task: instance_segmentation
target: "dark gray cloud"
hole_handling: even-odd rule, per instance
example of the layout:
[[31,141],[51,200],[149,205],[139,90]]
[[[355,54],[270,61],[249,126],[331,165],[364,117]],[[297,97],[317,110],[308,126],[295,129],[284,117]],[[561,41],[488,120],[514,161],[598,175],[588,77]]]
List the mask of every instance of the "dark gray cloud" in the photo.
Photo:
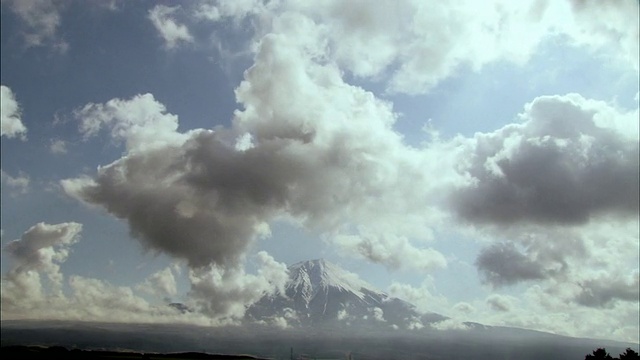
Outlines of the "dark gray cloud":
[[213,133],[205,132],[192,137],[183,147],[170,147],[151,150],[130,155],[100,169],[94,180],[82,183],[65,183],[66,189],[87,202],[101,205],[110,213],[120,218],[127,219],[133,236],[141,240],[148,248],[161,250],[175,257],[186,259],[192,267],[201,267],[212,262],[224,265],[232,265],[237,262],[248,244],[257,235],[257,229],[263,220],[273,215],[278,206],[282,206],[285,181],[276,183],[282,187],[272,186],[266,173],[260,171],[260,167],[270,167],[277,172],[278,165],[256,158],[257,152],[238,152],[221,143]]
[[[583,224],[593,216],[601,214],[611,214],[628,217],[637,216],[639,207],[639,150],[637,136],[627,134],[605,123],[618,121],[624,116],[603,104],[586,100],[579,95],[571,94],[566,96],[548,96],[538,98],[528,105],[521,124],[509,125],[493,133],[477,134],[464,154],[467,166],[463,168],[473,179],[473,183],[454,192],[451,197],[451,203],[455,212],[463,218],[475,223],[506,225],[520,222],[543,224]],[[630,118],[626,118],[631,134],[634,126]]]
[[542,264],[531,259],[526,255],[522,253],[511,243],[496,243],[482,250],[479,255],[476,261],[476,265],[484,281],[494,286],[498,286],[511,285],[521,281],[546,279],[547,274]]
[[574,299],[577,303],[591,307],[605,307],[616,301],[625,301],[636,302],[640,301],[640,277],[636,271],[629,280],[622,277],[613,278],[607,277],[585,280],[580,283],[581,291]]

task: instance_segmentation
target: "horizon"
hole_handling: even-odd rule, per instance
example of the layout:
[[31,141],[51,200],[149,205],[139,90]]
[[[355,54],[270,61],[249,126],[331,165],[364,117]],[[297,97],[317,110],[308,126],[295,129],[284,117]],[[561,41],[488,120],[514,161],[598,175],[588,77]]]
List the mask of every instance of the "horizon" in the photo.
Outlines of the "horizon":
[[[419,312],[443,315],[452,329],[468,323],[533,330],[565,336],[639,343],[640,333],[640,245],[639,2],[632,0],[604,3],[593,1],[464,1],[456,5],[430,1],[328,1],[312,5],[295,0],[261,1],[36,1],[2,0],[1,13],[1,315],[2,320],[121,321],[127,323],[168,323],[219,326],[242,323],[251,305],[284,289],[289,278],[286,268],[309,259],[324,260],[344,270],[351,281],[367,283],[391,297],[411,302]],[[272,319],[275,326],[294,326],[295,314]],[[185,304],[193,313],[168,307],[169,303]]]

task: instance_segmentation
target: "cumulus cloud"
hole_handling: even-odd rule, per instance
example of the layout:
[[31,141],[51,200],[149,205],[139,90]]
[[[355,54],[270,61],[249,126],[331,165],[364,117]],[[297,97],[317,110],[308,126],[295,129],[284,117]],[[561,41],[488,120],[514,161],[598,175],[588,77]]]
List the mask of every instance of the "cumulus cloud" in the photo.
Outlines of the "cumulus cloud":
[[[582,260],[593,255],[592,249],[602,249],[604,239],[593,242],[591,233],[600,223],[615,222],[623,229],[626,222],[637,223],[639,196],[638,110],[624,111],[604,102],[586,99],[576,94],[538,97],[525,106],[525,111],[520,116],[521,122],[508,125],[491,133],[478,133],[472,138],[459,137],[451,141],[460,145],[460,160],[457,171],[467,176],[467,184],[452,186],[447,201],[457,218],[471,224],[480,232],[500,240],[482,249],[475,263],[484,281],[494,286],[510,285],[523,281],[544,281],[553,278],[573,278],[575,269],[583,268]],[[628,232],[619,236],[627,236],[634,232]]]
[[569,39],[570,43],[607,53],[621,54],[625,65],[638,69],[638,44],[637,2],[627,0],[608,5],[597,1],[527,1],[516,4],[501,0],[486,2],[464,1],[453,4],[434,1],[403,0],[399,1],[377,1],[374,5],[366,1],[353,1],[346,3],[335,0],[312,5],[293,0],[266,4],[256,1],[221,1],[214,5],[202,5],[194,11],[195,18],[216,21],[228,18],[238,21],[248,16],[256,16],[256,37],[261,38],[265,33],[295,35],[297,39],[313,39],[315,45],[309,50],[321,59],[332,61],[356,76],[385,81],[389,91],[415,94],[427,92],[441,81],[454,75],[462,67],[480,68],[489,63],[504,60],[519,63],[526,62],[543,40],[561,35]]
[[464,219],[477,223],[508,225],[518,222],[544,224],[583,224],[595,215],[608,214],[633,217],[638,215],[639,193],[639,156],[637,124],[637,112],[624,113],[603,102],[588,100],[577,94],[539,97],[525,107],[521,123],[508,125],[491,133],[480,133],[466,143],[467,149],[462,155],[465,160],[461,170],[472,176],[470,183],[454,192],[451,199],[454,211]]
[[[62,291],[63,275],[60,271],[60,264],[67,260],[70,250],[70,246],[78,241],[79,235],[82,229],[82,224],[70,222],[52,225],[44,223],[38,223],[26,231],[21,238],[10,242],[3,248],[11,257],[13,264],[10,271],[2,279],[2,310],[11,314],[11,310],[20,307],[27,308],[34,303],[45,299],[44,294],[48,289],[52,296],[61,297]],[[47,288],[43,287],[40,274],[45,274],[49,281]]]
[[[401,137],[392,127],[396,117],[389,105],[360,88],[345,84],[338,69],[331,65],[317,64],[304,55],[301,48],[286,37],[272,35],[264,38],[257,53],[255,63],[245,74],[245,79],[236,90],[237,99],[245,108],[236,111],[231,128],[177,132],[178,120],[149,94],[137,96],[128,100],[115,99],[103,104],[89,104],[76,111],[82,133],[86,136],[97,134],[103,127],[111,129],[111,138],[126,143],[127,155],[100,169],[96,177],[64,180],[62,184],[67,193],[86,202],[102,206],[115,216],[128,220],[132,233],[147,246],[187,260],[193,266],[218,265],[233,266],[254,239],[268,235],[268,222],[280,216],[287,216],[316,231],[333,235],[353,224],[366,226],[367,231],[377,233],[393,231],[399,236],[428,237],[427,220],[431,213],[424,208],[432,184],[423,181],[428,171],[440,165],[418,150],[404,146]],[[430,249],[420,249],[413,264],[422,268],[442,266],[445,262],[441,255]],[[404,238],[376,241],[394,252],[388,241],[405,244],[404,251],[411,248]]]
[[179,45],[182,42],[193,42],[194,40],[188,29],[185,25],[177,23],[173,16],[177,12],[182,8],[178,4],[178,6],[171,7],[163,5],[157,5],[149,11],[148,17],[151,21],[156,29],[165,41],[165,45],[168,49],[172,49]]
[[21,114],[19,105],[12,91],[9,87],[2,85],[0,88],[0,124],[1,136],[5,136],[9,138],[20,137],[24,140],[27,129],[21,121]]
[[383,322],[385,321],[384,317],[384,313],[382,309],[378,307],[375,307],[371,309],[371,310],[373,318],[378,321]]
[[427,278],[420,286],[413,286],[410,284],[396,282],[392,282],[388,289],[388,292],[390,296],[402,299],[416,306],[417,310],[424,313],[436,312],[445,313],[451,307],[447,299],[443,296],[437,293],[431,279]]
[[254,303],[264,296],[279,291],[284,293],[284,286],[288,278],[286,265],[275,261],[272,257],[265,252],[259,252],[256,257],[259,272],[255,275],[246,273],[241,267],[225,268],[213,265],[208,268],[202,268],[190,271],[189,275],[192,286],[189,294],[199,311],[215,319],[227,320],[231,322],[243,317],[247,306]]
[[[66,261],[71,251],[71,246],[77,242],[82,228],[81,224],[70,222],[57,224],[38,223],[26,231],[21,238],[8,243],[3,249],[10,257],[10,270],[1,278],[1,305],[0,310],[3,319],[53,319],[118,322],[167,323],[186,323],[202,325],[219,325],[222,314],[216,316],[205,316],[198,312],[184,313],[173,307],[167,306],[164,299],[160,304],[154,304],[136,293],[136,289],[160,297],[176,295],[175,269],[167,268],[151,275],[143,282],[135,286],[116,286],[104,280],[74,275],[68,276],[67,289],[63,287],[65,278],[59,266]],[[237,287],[244,286],[256,286],[258,291],[271,289],[266,283],[272,282],[275,287],[281,286],[282,279],[287,277],[286,272],[283,276],[276,272],[287,267],[276,263],[265,254],[261,254],[258,259],[263,265],[258,275],[235,276],[229,280]]]
[[69,253],[69,246],[78,241],[78,236],[82,229],[82,224],[71,222],[52,225],[44,223],[38,223],[26,231],[20,239],[14,240],[6,245],[4,250],[11,254],[16,263],[15,272],[24,272],[32,270],[57,270],[57,264],[65,261]]
[[382,264],[392,270],[403,269],[410,269],[422,271],[429,271],[439,268],[444,268],[447,263],[443,255],[437,251],[429,248],[419,248],[410,243],[407,238],[397,236],[389,234],[364,234],[359,236],[355,235],[338,235],[331,241],[342,249],[344,254],[352,255],[357,254],[366,259],[372,262]]
[[168,267],[151,275],[138,287],[141,291],[163,297],[171,298],[177,294],[177,284],[172,267]]
[[50,45],[63,53],[68,49],[68,45],[64,40],[59,38],[57,32],[60,25],[60,14],[57,2],[46,0],[10,0],[5,3],[8,3],[11,9],[22,21],[26,28],[24,36],[27,47]]
[[98,134],[103,127],[111,127],[111,137],[116,141],[124,141],[128,152],[140,152],[150,149],[163,147],[182,143],[186,137],[176,131],[178,127],[178,117],[167,112],[164,105],[155,100],[152,94],[143,94],[136,96],[129,100],[113,99],[104,104],[90,103],[74,111],[74,116],[80,120],[79,130],[86,140],[87,139]]

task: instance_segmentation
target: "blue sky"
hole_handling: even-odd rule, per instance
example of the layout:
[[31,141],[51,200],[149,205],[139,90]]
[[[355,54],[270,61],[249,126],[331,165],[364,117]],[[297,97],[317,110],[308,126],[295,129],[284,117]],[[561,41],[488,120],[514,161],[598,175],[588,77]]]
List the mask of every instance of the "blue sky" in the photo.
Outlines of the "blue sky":
[[[456,320],[522,327],[564,334],[638,341],[638,2],[630,0],[607,5],[595,2],[466,2],[454,7],[438,2],[326,2],[315,6],[295,1],[101,2],[103,1],[2,1],[1,62],[2,104],[2,317],[101,320],[114,305],[123,310],[112,317],[120,321],[226,323],[241,319],[243,307],[282,285],[285,265],[320,256],[339,264],[380,289]],[[185,318],[161,308],[168,299],[188,303],[200,311]]]

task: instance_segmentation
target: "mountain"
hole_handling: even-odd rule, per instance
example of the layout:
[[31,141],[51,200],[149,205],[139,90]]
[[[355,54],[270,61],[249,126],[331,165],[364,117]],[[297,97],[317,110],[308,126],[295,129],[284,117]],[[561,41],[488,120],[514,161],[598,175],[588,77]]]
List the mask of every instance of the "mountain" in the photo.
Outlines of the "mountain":
[[357,325],[374,327],[385,326],[396,328],[419,328],[431,322],[445,320],[443,316],[436,314],[419,314],[412,304],[397,298],[391,297],[362,280],[355,275],[323,259],[318,259],[296,263],[289,267],[289,278],[283,293],[279,292],[264,297],[246,311],[248,320],[268,323],[276,321],[286,321],[288,325],[313,325],[330,324]]

